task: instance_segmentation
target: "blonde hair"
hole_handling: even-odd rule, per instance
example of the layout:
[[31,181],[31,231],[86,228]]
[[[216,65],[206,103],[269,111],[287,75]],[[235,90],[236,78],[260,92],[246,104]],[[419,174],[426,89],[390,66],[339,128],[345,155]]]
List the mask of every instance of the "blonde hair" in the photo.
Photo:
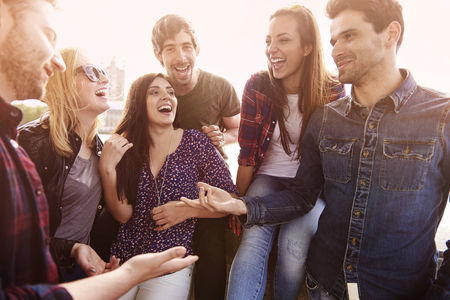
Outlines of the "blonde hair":
[[43,100],[47,105],[48,109],[41,117],[41,122],[48,118],[50,130],[50,141],[54,149],[59,155],[69,157],[75,153],[69,143],[69,134],[76,129],[79,130],[83,139],[86,137],[84,141],[89,148],[95,147],[95,137],[99,129],[103,124],[103,118],[101,114],[97,116],[89,133],[84,133],[84,128],[78,118],[76,112],[82,107],[79,107],[79,98],[76,86],[76,75],[75,71],[77,63],[81,60],[86,60],[87,52],[80,48],[70,47],[59,50],[66,65],[66,72],[56,72],[50,77],[46,86],[45,93]]

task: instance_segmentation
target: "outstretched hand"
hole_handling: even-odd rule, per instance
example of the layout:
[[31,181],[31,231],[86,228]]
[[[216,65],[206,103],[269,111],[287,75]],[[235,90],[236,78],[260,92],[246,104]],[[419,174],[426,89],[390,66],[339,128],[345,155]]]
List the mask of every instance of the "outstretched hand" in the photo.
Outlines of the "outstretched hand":
[[[181,197],[180,200],[186,205],[197,208],[202,208],[206,209],[211,212],[218,212],[228,214],[242,215],[247,213],[247,209],[245,203],[241,200],[233,198],[229,193],[221,189],[214,187],[202,182],[198,182],[197,185],[200,188],[199,197],[200,198],[192,200],[185,197]],[[207,195],[204,194],[206,190]]]
[[89,246],[81,243],[76,243],[73,247],[72,251],[72,255],[76,260],[78,264],[88,276],[92,276],[101,274],[107,272],[111,271],[119,267],[119,260],[113,256],[110,263],[104,262],[93,249]]
[[186,252],[185,247],[174,247],[170,249],[159,253],[148,253],[134,256],[128,261],[123,264],[121,268],[129,268],[131,272],[135,274],[138,273],[142,276],[140,281],[144,281],[169,273],[175,272],[185,268],[191,265],[198,260],[198,256],[188,256],[183,258]]

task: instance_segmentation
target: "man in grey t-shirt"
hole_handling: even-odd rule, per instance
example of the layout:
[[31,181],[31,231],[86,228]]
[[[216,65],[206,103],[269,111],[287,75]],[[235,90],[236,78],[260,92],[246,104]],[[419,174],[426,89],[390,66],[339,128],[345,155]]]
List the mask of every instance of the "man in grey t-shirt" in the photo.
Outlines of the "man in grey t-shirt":
[[[227,158],[222,146],[233,144],[237,142],[240,117],[240,102],[237,94],[232,84],[222,77],[206,72],[195,67],[196,58],[200,49],[191,23],[180,15],[170,14],[161,18],[155,25],[152,32],[152,42],[155,55],[162,65],[173,82],[183,129],[198,129],[208,136],[225,159]],[[194,235],[194,251],[199,257],[196,267],[194,282],[195,294],[195,299],[224,299],[226,279],[225,244],[224,230],[226,221],[222,219],[198,219]],[[184,220],[176,218],[180,222]]]

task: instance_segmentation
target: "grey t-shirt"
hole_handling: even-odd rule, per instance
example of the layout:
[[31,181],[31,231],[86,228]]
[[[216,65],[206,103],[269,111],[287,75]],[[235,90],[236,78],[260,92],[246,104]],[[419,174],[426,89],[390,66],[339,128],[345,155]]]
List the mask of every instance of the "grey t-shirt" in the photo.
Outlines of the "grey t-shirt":
[[[203,126],[218,125],[223,133],[225,127],[221,117],[231,117],[240,113],[240,102],[237,94],[232,84],[227,80],[221,77],[202,70],[200,70],[200,75],[197,83],[193,90],[187,94],[182,96],[175,96],[178,100],[178,108],[181,119],[181,128],[186,129],[195,129],[202,131],[201,127]],[[222,146],[218,149],[225,160],[228,158]]]
[[95,217],[97,205],[100,203],[102,189],[101,180],[99,172],[99,159],[96,155],[92,154],[90,158],[87,160],[77,156],[73,165],[65,182],[61,206],[62,206],[62,220],[60,226],[56,229],[55,237],[77,241],[85,244],[89,244],[89,236]]

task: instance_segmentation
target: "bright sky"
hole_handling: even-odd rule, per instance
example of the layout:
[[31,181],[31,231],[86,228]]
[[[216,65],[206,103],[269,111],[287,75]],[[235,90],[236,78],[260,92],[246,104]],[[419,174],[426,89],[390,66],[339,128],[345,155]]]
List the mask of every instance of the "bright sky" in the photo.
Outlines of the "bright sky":
[[[193,23],[201,46],[201,50],[197,60],[197,66],[207,71],[223,76],[232,82],[240,95],[247,79],[256,71],[267,68],[264,50],[269,16],[280,7],[294,2],[285,0],[171,0],[155,1],[133,0],[59,0],[61,9],[60,18],[59,47],[80,46],[102,61],[106,67],[115,56],[119,67],[125,66],[126,74],[126,93],[131,82],[139,76],[149,72],[160,72],[164,71],[154,56],[151,44],[151,31],[156,21],[165,14],[176,13],[184,16]],[[450,21],[448,14],[450,10],[450,0],[400,0],[404,11],[405,27],[405,37],[398,56],[398,66],[410,69],[419,84],[450,93],[450,41],[449,37]],[[304,0],[297,3],[305,5],[314,13],[319,24],[323,41],[327,66],[332,71],[335,67],[331,55],[329,28],[330,22],[323,14],[327,0]]]

